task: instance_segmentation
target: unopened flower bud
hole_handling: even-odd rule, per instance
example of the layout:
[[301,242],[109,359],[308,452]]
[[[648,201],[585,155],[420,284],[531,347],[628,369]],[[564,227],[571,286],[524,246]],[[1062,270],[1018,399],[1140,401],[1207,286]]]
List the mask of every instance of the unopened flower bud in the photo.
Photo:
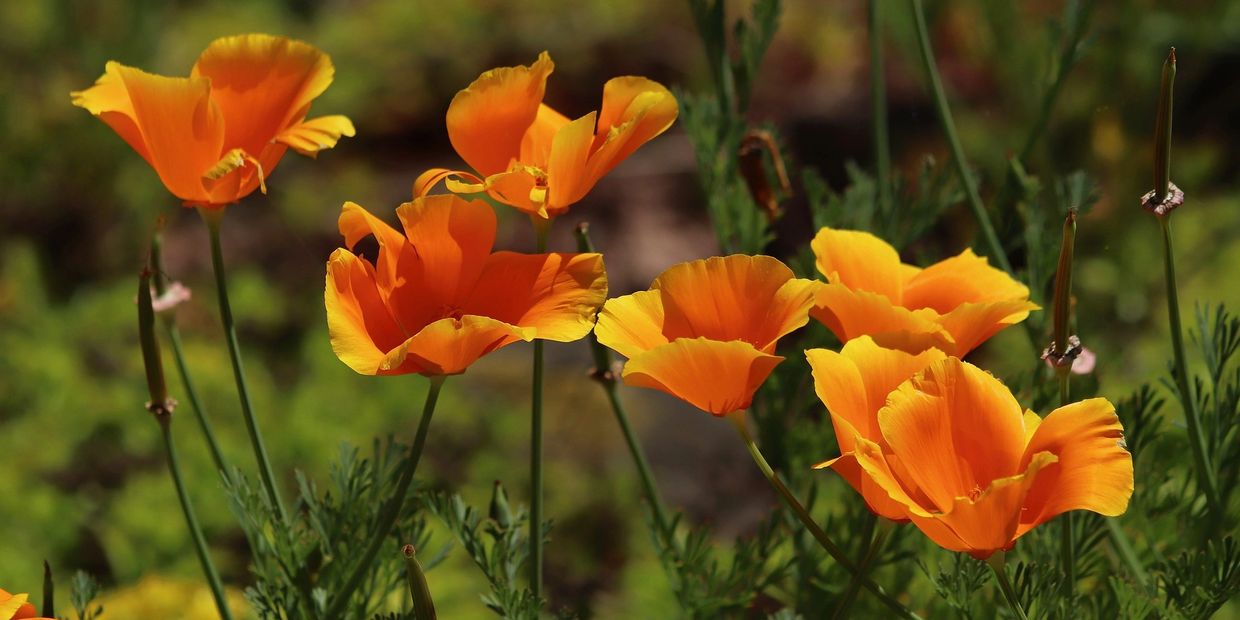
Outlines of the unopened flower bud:
[[770,182],[764,161],[764,152],[769,156],[779,185],[778,190],[786,195],[791,193],[791,185],[788,179],[780,150],[774,138],[769,132],[761,130],[749,130],[742,139],[738,152],[739,168],[753,199],[764,211],[769,221],[779,217],[779,197]]

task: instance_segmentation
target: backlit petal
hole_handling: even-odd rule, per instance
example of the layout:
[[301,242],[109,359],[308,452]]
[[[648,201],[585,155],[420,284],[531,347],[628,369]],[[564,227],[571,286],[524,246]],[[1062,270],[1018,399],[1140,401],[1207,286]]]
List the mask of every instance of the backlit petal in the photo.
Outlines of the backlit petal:
[[879,238],[867,232],[851,230],[839,230],[823,227],[811,242],[818,270],[833,284],[841,284],[850,289],[869,292],[884,296],[895,305],[902,305],[903,280],[907,271],[902,265],[898,254],[894,248]]
[[546,80],[555,67],[547,53],[543,51],[532,65],[496,68],[485,72],[453,98],[448,110],[446,120],[449,138],[455,150],[466,163],[484,177],[506,171],[511,161],[519,156],[524,136],[537,117],[544,96]]
[[375,261],[376,282],[385,300],[390,298],[393,290],[401,283],[398,268],[401,262],[417,261],[413,251],[402,234],[382,220],[369,213],[364,207],[352,202],[346,202],[343,206],[338,221],[338,228],[345,241],[346,247],[351,250],[363,239],[372,235],[378,243],[379,251]]
[[952,336],[937,323],[938,316],[931,310],[912,311],[894,304],[885,296],[861,290],[853,290],[842,284],[831,283],[817,286],[815,301],[810,314],[831,330],[841,342],[847,342],[860,336],[869,335],[881,346],[916,353],[932,348],[951,351],[953,347]]
[[607,280],[601,254],[546,254],[530,255],[498,251],[487,259],[472,296],[464,307],[466,313],[484,315],[513,325],[533,329],[533,337],[566,342],[582,338],[593,328],[595,316],[607,295]]
[[843,478],[849,485],[861,495],[871,511],[879,516],[896,521],[906,521],[910,518],[906,505],[891,498],[885,489],[874,481],[861,467],[853,453],[847,453],[837,458],[814,466],[817,469],[830,468]]
[[591,143],[594,137],[595,113],[592,112],[562,127],[555,135],[550,152],[547,168],[548,198],[548,212],[554,216],[581,200],[592,187],[592,183],[586,176],[586,165]]
[[707,412],[720,416],[750,407],[754,393],[774,368],[784,358],[763,353],[747,343],[740,341],[721,342],[704,338],[681,338],[636,355],[627,362],[623,371],[623,379],[627,385],[657,389],[677,397]]
[[560,129],[570,123],[570,119],[544,103],[540,105],[534,122],[530,125],[522,139],[519,160],[525,164],[545,168],[550,159],[552,143]]
[[427,304],[440,306],[440,317],[460,313],[474,289],[495,239],[496,217],[491,207],[481,200],[466,201],[452,194],[441,194],[418,198],[397,208],[397,214],[403,224],[406,237],[416,253],[418,261],[402,274],[414,284],[410,294],[423,298]]
[[1031,310],[1035,310],[1039,307],[1026,299],[962,304],[938,319],[938,323],[952,336],[952,343],[949,350],[954,356],[963,357],[1002,329],[1025,320]]
[[328,261],[325,294],[327,321],[333,352],[348,366],[360,374],[374,375],[379,373],[386,354],[405,340],[405,335],[390,313],[381,296],[375,281],[376,275],[369,262],[357,257],[346,249],[337,249]]
[[284,130],[276,137],[277,141],[283,143],[296,150],[300,154],[313,157],[321,150],[333,148],[342,136],[351,137],[355,135],[355,129],[352,123],[347,117],[340,115],[331,115],[304,121]]
[[502,203],[513,207],[528,214],[545,218],[549,215],[546,206],[546,184],[540,184],[539,177],[526,168],[517,168],[513,170],[486,177],[484,188],[492,198]]
[[588,167],[587,182],[591,186],[642,145],[667,130],[677,118],[679,110],[677,101],[669,90],[657,82],[641,77],[627,76],[610,79],[604,86],[603,101]]
[[663,334],[664,312],[661,293],[657,291],[641,291],[633,294],[607,300],[598,318],[595,334],[600,343],[631,359],[644,352],[668,343],[669,339]]
[[903,305],[911,309],[932,308],[944,315],[963,304],[986,302],[1015,301],[1028,301],[1029,289],[1002,270],[990,266],[986,258],[975,255],[970,248],[960,254],[932,265],[909,277],[904,287]]
[[1126,511],[1134,486],[1132,459],[1123,442],[1123,431],[1112,404],[1103,398],[1094,398],[1061,407],[1048,415],[1037,428],[1026,449],[1026,462],[1038,453],[1047,452],[1058,456],[1058,462],[1041,473],[1031,490],[1022,519],[1022,532],[1063,512],[1070,510],[1088,510],[1107,516],[1118,516]]
[[124,82],[119,75],[120,64],[113,61],[106,64],[104,73],[93,86],[85,90],[72,92],[71,96],[73,105],[84,108],[105,122],[151,165],[155,166],[152,162],[140,129],[136,121],[136,115]]
[[909,466],[909,475],[942,513],[951,510],[956,497],[977,496],[995,480],[1015,475],[1019,470],[1024,449],[1023,411],[1006,387],[991,375],[955,358],[947,358],[934,363],[893,392],[886,405],[878,414],[879,427],[893,454]]
[[403,344],[404,359],[383,374],[398,374],[411,371],[434,375],[450,375],[463,373],[468,367],[484,355],[514,342],[531,340],[534,336],[534,330],[514,326],[491,318],[471,315],[465,315],[459,318],[445,318],[431,323]]

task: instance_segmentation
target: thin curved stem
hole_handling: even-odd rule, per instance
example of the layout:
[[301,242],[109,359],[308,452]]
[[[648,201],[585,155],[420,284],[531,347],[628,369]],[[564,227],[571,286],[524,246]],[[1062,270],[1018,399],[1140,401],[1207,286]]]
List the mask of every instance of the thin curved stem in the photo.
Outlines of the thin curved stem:
[[222,620],[232,620],[232,615],[227,602],[220,577],[210,556],[206,541],[183,482],[174,442],[171,433],[171,413],[155,415],[160,425],[168,466],[188,528],[191,534],[198,557]]
[[415,436],[400,474],[395,492],[382,507],[371,540],[359,556],[357,563],[325,614],[323,618],[340,618],[353,593],[366,577],[373,575],[373,562],[399,517],[423,451],[429,427],[445,377],[430,377],[430,384]]
[[220,226],[224,209],[200,207],[199,212],[208,228],[221,319],[225,333],[242,412],[257,462],[261,479],[270,501],[283,526],[289,526],[289,519],[278,489],[268,455],[254,414],[228,295],[226,276],[220,240]]
[[[841,566],[854,575],[858,574],[858,569],[817,523],[796,497],[772,469],[753,440],[746,424],[744,411],[740,410],[726,415],[737,430],[756,464],[773,487],[823,549]],[[901,617],[911,620],[921,618],[916,614],[908,609],[867,577],[859,577],[864,587],[871,592],[890,609]]]
[[864,538],[867,542],[862,558],[838,606],[833,614],[832,618],[841,620],[848,617],[852,606],[862,586],[862,580],[868,577],[874,562],[881,553],[893,528],[893,522],[883,519],[871,514],[867,524],[867,531]]
[[[533,345],[531,404],[531,438],[530,461],[531,496],[530,521],[530,589],[537,600],[542,598],[543,558],[543,407],[544,361],[544,340],[535,339]],[[532,218],[535,231],[537,252],[542,253],[546,252],[548,232],[551,220]]]
[[1004,597],[1015,615],[1021,620],[1027,620],[1027,616],[1005,572],[1004,567],[1006,554],[1002,550],[991,555],[986,561],[996,576],[999,587]]

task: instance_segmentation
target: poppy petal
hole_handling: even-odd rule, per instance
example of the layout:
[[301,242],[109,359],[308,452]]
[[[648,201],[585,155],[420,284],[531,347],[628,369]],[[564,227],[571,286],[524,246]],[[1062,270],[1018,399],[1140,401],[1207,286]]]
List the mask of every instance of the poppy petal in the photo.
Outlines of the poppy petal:
[[1038,309],[1037,305],[1025,300],[1013,300],[962,304],[939,318],[938,321],[945,331],[951,334],[953,343],[948,350],[955,356],[962,357],[1003,329],[1026,319],[1030,311]]
[[990,266],[987,258],[978,256],[966,248],[961,254],[944,260],[919,271],[909,277],[905,283],[903,305],[909,308],[931,308],[945,315],[963,304],[1020,300],[1027,301],[1029,297],[1029,289],[1002,270]]
[[529,169],[522,167],[490,176],[485,179],[483,188],[494,199],[528,214],[545,218],[549,216],[546,206],[546,187],[536,174]]
[[601,254],[545,254],[531,255],[497,251],[486,260],[472,296],[464,307],[466,313],[485,315],[513,325],[533,329],[534,337],[564,342],[579,340],[593,328],[595,315],[606,298],[607,279]]
[[894,304],[886,296],[861,290],[854,290],[842,284],[830,283],[817,286],[814,306],[810,312],[811,316],[821,322],[843,343],[868,334],[881,346],[916,353],[932,348],[949,351],[954,347],[952,336],[937,323],[938,315],[932,310],[912,311]]
[[646,351],[668,343],[669,339],[663,334],[664,312],[660,291],[641,291],[633,294],[607,300],[599,314],[595,335],[600,343],[631,359]]
[[496,217],[491,207],[481,200],[466,201],[452,194],[442,194],[422,197],[401,205],[396,211],[403,225],[405,234],[419,260],[402,274],[411,281],[410,293],[423,299],[422,305],[438,306],[440,317],[459,313],[476,285],[479,275],[488,259],[495,238]]
[[84,108],[107,124],[150,164],[154,166],[141,131],[136,122],[136,115],[128,92],[118,70],[121,65],[111,60],[105,66],[105,72],[91,88],[70,93],[73,105]]
[[571,122],[569,118],[544,103],[540,105],[534,121],[526,131],[521,144],[519,160],[527,164],[541,168],[546,168],[551,155],[552,143],[560,129]]
[[390,300],[393,291],[399,284],[401,279],[398,275],[398,269],[401,261],[416,261],[413,251],[402,234],[382,220],[369,213],[364,207],[352,202],[345,202],[338,220],[338,228],[345,241],[346,246],[350,251],[363,239],[372,235],[378,243],[379,252],[375,262],[376,282],[385,300]]
[[450,103],[446,118],[447,129],[450,141],[457,153],[472,168],[485,177],[506,171],[511,161],[520,155],[522,142],[527,131],[537,118],[544,95],[546,80],[555,67],[548,53],[543,52],[532,65],[496,68],[483,73],[465,89],[459,92]]
[[376,275],[370,263],[343,249],[336,249],[328,262],[324,301],[332,349],[342,362],[360,374],[374,375],[379,373],[387,352],[400,345],[407,337],[388,309],[376,284]]
[[818,270],[833,284],[840,284],[849,289],[874,293],[884,297],[897,306],[902,305],[903,291],[903,281],[909,271],[901,262],[898,254],[894,248],[878,237],[867,232],[851,230],[840,230],[824,227],[817,234],[811,243]]
[[593,185],[586,176],[586,164],[594,134],[596,113],[591,113],[567,124],[556,133],[551,146],[547,168],[548,198],[548,213],[554,216],[583,198]]
[[862,490],[863,495],[872,508],[887,506],[887,511],[900,512],[878,496],[880,490],[886,495],[887,499],[902,506],[907,519],[916,516],[929,517],[938,510],[912,478],[897,456],[885,450],[879,443],[860,437],[855,437],[855,450],[850,453],[863,473],[864,483]]
[[276,141],[287,145],[303,155],[313,157],[321,150],[334,148],[342,136],[353,137],[355,133],[355,129],[350,119],[341,115],[330,115],[304,121],[283,131],[276,137]]
[[783,358],[763,353],[744,341],[724,342],[702,338],[682,338],[638,354],[626,363],[622,376],[627,385],[656,389],[677,397],[707,412],[720,416],[749,407],[755,392]]
[[598,120],[598,125],[587,170],[587,186],[592,186],[603,176],[628,157],[639,147],[665,131],[673,124],[678,115],[679,107],[674,95],[665,87],[658,83],[642,77],[627,76],[610,79],[604,86],[603,101]]
[[473,315],[464,315],[459,318],[446,318],[432,322],[400,346],[403,358],[391,360],[393,370],[382,374],[401,374],[407,372],[416,372],[432,375],[451,375],[463,373],[467,368],[484,355],[514,342],[532,340],[535,330],[514,326],[491,318]]
[[[478,191],[484,191],[483,180],[468,172],[441,168],[432,168],[425,171],[415,179],[412,189],[412,198],[417,198],[427,195],[433,187],[441,181],[446,181],[450,183],[455,179],[457,183],[463,182],[479,186]],[[475,192],[456,192],[460,193],[477,193]]]
[[1132,457],[1123,444],[1123,429],[1110,402],[1102,398],[1093,398],[1061,407],[1050,413],[1036,429],[1026,449],[1026,460],[1039,453],[1048,452],[1058,457],[1058,463],[1048,468],[1041,474],[1031,490],[1022,524],[1023,531],[1069,510],[1087,510],[1107,516],[1116,516],[1125,513],[1134,488]]
[[847,453],[839,457],[816,465],[815,469],[830,468],[843,478],[854,490],[861,494],[869,509],[875,514],[894,521],[909,521],[908,509],[906,505],[891,498],[885,489],[874,481],[861,467],[853,453]]
[[910,466],[908,474],[941,512],[950,511],[957,497],[977,496],[995,480],[1014,475],[1019,469],[1024,450],[1023,410],[1005,386],[991,375],[956,358],[946,358],[930,365],[891,394],[885,407],[877,413],[879,427],[893,454]]

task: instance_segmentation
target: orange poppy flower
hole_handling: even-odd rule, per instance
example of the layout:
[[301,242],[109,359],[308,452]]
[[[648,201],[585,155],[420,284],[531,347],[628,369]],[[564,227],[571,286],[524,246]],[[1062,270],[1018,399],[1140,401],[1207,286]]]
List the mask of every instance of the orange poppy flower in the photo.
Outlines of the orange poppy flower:
[[51,620],[53,619],[37,617],[37,611],[33,605],[28,602],[28,594],[20,594],[14,595],[0,588],[0,620]]
[[163,77],[110,61],[94,86],[71,94],[73,103],[103,120],[149,163],[169,191],[190,206],[220,206],[230,204],[265,186],[265,176],[270,175],[288,148],[312,157],[320,150],[334,147],[341,136],[354,136],[354,127],[347,117],[335,115],[305,120],[311,104],[330,84],[335,70],[328,56],[307,43],[268,35],[252,34],[218,38],[197,59],[189,78]]
[[448,190],[459,193],[488,192],[494,199],[541,218],[550,218],[566,212],[570,206],[582,199],[598,180],[642,145],[667,130],[678,116],[678,104],[668,88],[645,78],[629,76],[613,78],[604,85],[601,110],[572,120],[542,102],[547,79],[555,65],[546,51],[530,66],[504,67],[488,70],[453,98],[446,115],[448,136],[456,152],[474,172],[437,168],[426,171],[414,182],[414,197],[423,195],[440,181],[446,179]]
[[[468,201],[450,194],[419,198],[396,209],[405,233],[400,233],[355,203],[345,203],[338,224],[348,249],[336,249],[327,264],[325,302],[333,352],[359,374],[380,375],[415,373],[426,375],[458,375],[481,356],[512,343],[537,338],[568,342],[584,337],[592,328],[596,312],[606,296],[607,282],[601,254],[523,254],[491,251],[496,231],[496,214],[481,200]],[[372,235],[378,243],[378,256],[374,263],[349,251],[361,240]]]
[[[1125,513],[1134,487],[1132,461],[1123,443],[1122,428],[1111,403],[1099,397],[1059,407],[1044,418],[1022,408],[1005,386],[991,375],[954,357],[932,362],[889,394],[874,418],[856,416],[865,391],[865,409],[873,409],[873,399],[883,387],[923,362],[862,346],[836,356],[812,355],[819,395],[829,404],[838,430],[857,420],[850,453],[822,464],[863,479],[860,485],[872,509],[884,516],[910,520],[939,546],[985,559],[997,551],[1010,549],[1018,538],[1045,521],[1069,510],[1089,510],[1109,517]],[[834,372],[847,372],[850,364],[862,375],[861,383],[833,377]]]
[[622,376],[625,384],[662,390],[718,417],[749,407],[755,392],[782,358],[773,354],[778,338],[806,324],[816,282],[795,278],[791,270],[778,260],[767,256],[733,255],[683,263],[670,268],[655,279],[651,289],[606,301],[594,332],[601,343],[628,357]]
[[1028,288],[1001,271],[990,266],[986,258],[976,256],[970,249],[923,269],[902,263],[895,249],[877,237],[867,232],[822,228],[811,243],[819,269],[829,283],[819,290],[812,316],[822,322],[844,343],[861,335],[870,335],[880,345],[916,353],[932,347],[961,358],[1003,328],[1023,321],[1038,306],[1030,302]]

